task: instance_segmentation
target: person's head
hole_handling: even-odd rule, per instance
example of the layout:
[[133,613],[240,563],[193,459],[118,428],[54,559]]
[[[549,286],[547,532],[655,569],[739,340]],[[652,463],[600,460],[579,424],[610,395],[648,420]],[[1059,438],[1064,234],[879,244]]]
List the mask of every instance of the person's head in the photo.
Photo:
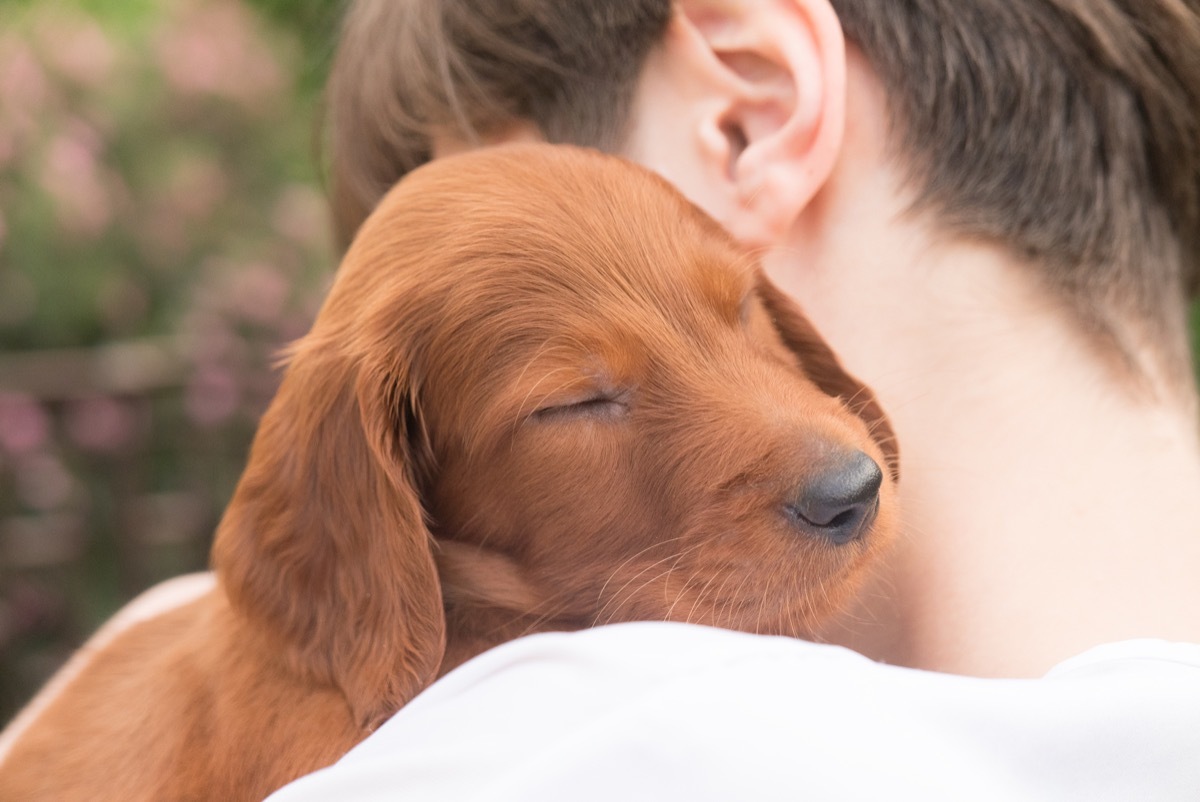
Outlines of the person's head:
[[773,245],[827,181],[844,141],[846,60],[842,35],[873,69],[886,98],[891,150],[916,210],[928,213],[947,234],[1005,245],[1067,310],[1098,349],[1137,376],[1146,347],[1181,386],[1191,382],[1186,333],[1186,297],[1200,285],[1200,5],[1194,0],[761,0],[611,0],[583,3],[540,0],[357,0],[350,9],[329,88],[332,181],[339,234],[347,241],[380,196],[406,171],[446,150],[528,134],[625,153],[660,169],[745,241]]
[[663,36],[671,16],[671,0],[591,0],[582,3],[551,0],[353,0],[348,9],[328,89],[332,189],[336,229],[345,245],[376,203],[398,178],[437,155],[438,141],[453,140],[469,146],[511,137],[525,125],[550,141],[580,144],[611,151],[619,150],[628,133],[629,113],[639,73],[648,53]]

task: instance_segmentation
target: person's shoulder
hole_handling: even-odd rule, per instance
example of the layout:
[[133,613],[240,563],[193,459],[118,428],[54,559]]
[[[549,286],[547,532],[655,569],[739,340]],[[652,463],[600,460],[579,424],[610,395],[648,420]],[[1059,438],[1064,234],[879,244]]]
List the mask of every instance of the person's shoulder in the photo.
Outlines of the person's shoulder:
[[1189,675],[1193,671],[1200,670],[1200,644],[1152,639],[1134,639],[1099,645],[1060,663],[1047,672],[1046,677],[1072,677],[1119,672],[1159,671],[1178,671]]
[[[1200,727],[1200,645],[1134,641],[1100,647],[1063,663],[1041,679],[1003,680],[970,678],[882,665],[840,647],[677,624],[620,624],[576,633],[538,635],[505,644],[463,665],[429,688],[332,769],[309,778],[278,798],[290,802],[317,798],[378,799],[403,791],[421,799],[797,799],[917,798],[930,799],[1200,799]],[[346,797],[348,787],[369,791]]]
[[852,688],[868,683],[943,690],[947,693],[998,692],[1039,693],[1038,688],[1058,688],[1058,682],[1048,686],[1043,680],[1110,679],[1177,676],[1191,682],[1200,670],[1200,644],[1143,639],[1101,644],[1060,663],[1038,679],[980,679],[877,663],[847,648],[784,637],[763,636],[703,626],[661,622],[642,622],[606,626],[577,632],[539,634],[507,643],[470,661],[435,684],[409,707],[431,705],[480,685],[498,681],[520,686],[529,683],[539,696],[555,688],[558,677],[567,684],[585,682],[598,691],[606,687],[619,694],[632,685],[642,688],[662,682],[676,684],[688,676],[715,678],[753,675],[768,683],[776,673],[792,679],[799,671],[807,681]]

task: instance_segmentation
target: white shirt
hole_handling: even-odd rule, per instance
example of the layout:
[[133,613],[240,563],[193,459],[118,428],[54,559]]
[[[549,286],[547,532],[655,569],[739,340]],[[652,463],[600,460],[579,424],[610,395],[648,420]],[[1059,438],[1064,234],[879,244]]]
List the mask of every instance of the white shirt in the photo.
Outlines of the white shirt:
[[1042,678],[1025,681],[969,678],[880,665],[844,648],[679,624],[639,622],[565,634],[537,635],[503,645],[466,663],[427,689],[338,763],[277,791],[270,802],[434,800],[587,802],[591,800],[1087,800],[1200,802],[1200,645],[1131,641],[1098,647],[1059,665]]

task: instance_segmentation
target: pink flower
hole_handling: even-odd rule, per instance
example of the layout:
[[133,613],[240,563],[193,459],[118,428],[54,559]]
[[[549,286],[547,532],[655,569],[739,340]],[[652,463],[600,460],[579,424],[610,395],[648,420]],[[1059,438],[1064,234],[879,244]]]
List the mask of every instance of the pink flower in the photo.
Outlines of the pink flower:
[[202,367],[188,384],[185,390],[185,411],[191,420],[204,427],[214,427],[226,421],[236,412],[241,399],[241,394],[235,377],[227,370],[214,366]]
[[70,439],[83,450],[104,453],[118,452],[130,445],[136,433],[137,426],[136,417],[128,405],[114,399],[105,397],[95,397],[74,402],[66,409],[65,426]]
[[243,7],[227,0],[216,0],[212,2],[186,4],[183,13],[158,35],[155,50],[162,69],[170,85],[183,95],[209,95],[230,99],[254,110],[266,99],[278,93],[284,86],[283,72],[268,50],[250,13]]
[[0,448],[14,455],[25,455],[43,447],[47,443],[50,433],[50,419],[43,409],[32,399],[25,396],[9,394],[0,394]]
[[276,320],[281,316],[290,291],[290,285],[286,277],[269,264],[256,263],[237,270],[230,277],[227,294],[235,314],[245,320],[261,324],[268,324]]
[[103,232],[113,220],[113,202],[105,183],[106,177],[98,159],[101,143],[96,130],[77,117],[67,126],[67,130],[53,139],[47,148],[40,180],[43,190],[55,201],[60,223],[69,232],[94,237]]
[[76,12],[66,16],[57,9],[41,15],[34,28],[46,61],[68,80],[85,87],[97,87],[106,83],[110,78],[117,59],[116,47],[96,22]]
[[28,45],[15,36],[7,36],[0,40],[0,115],[9,119],[10,124],[15,126],[19,134],[28,134],[37,119],[43,115],[50,98],[50,86],[44,70]]

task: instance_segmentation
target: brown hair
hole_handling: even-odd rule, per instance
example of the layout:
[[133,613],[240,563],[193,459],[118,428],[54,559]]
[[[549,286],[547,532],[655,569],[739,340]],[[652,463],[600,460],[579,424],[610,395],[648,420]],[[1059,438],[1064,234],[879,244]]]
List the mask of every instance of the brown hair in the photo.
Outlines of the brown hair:
[[337,231],[344,245],[390,186],[407,172],[432,158],[431,140],[438,132],[451,132],[474,143],[520,121],[532,121],[549,141],[616,150],[625,138],[633,92],[646,55],[662,36],[672,14],[669,0],[359,0],[348,10],[328,87],[331,186]]
[[[850,41],[858,45],[887,88],[898,156],[907,167],[918,208],[931,209],[950,232],[1002,242],[1038,267],[1038,275],[1094,338],[1134,368],[1140,344],[1153,344],[1170,376],[1190,379],[1184,297],[1200,285],[1200,0],[831,0]],[[534,122],[548,139],[618,149],[627,128],[632,91],[645,56],[664,33],[671,11],[669,0],[357,0],[347,19],[329,90],[332,131],[332,182],[339,233],[347,240],[391,182],[429,158],[432,133],[449,130],[476,141],[520,119]]]
[[849,40],[858,46],[884,84],[896,133],[895,145],[917,195],[917,206],[934,210],[940,223],[955,233],[999,241],[1038,266],[1037,276],[1063,301],[1092,336],[1108,343],[1132,367],[1141,341],[1153,345],[1169,376],[1191,383],[1184,299],[1200,287],[1200,4],[1195,0],[908,0],[831,0]]

